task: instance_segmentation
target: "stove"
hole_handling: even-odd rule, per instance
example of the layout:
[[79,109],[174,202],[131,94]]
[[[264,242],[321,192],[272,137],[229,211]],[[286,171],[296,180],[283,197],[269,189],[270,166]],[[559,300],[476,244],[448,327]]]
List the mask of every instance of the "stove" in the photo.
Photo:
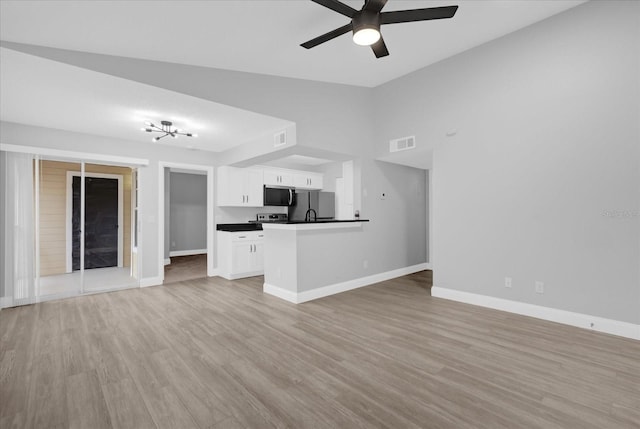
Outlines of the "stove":
[[288,222],[288,214],[284,213],[258,213],[256,216],[256,222],[261,223],[267,223]]

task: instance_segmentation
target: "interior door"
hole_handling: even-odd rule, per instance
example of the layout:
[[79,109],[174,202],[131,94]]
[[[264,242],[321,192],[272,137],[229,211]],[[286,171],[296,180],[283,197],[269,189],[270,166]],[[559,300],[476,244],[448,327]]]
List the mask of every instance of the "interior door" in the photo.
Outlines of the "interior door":
[[[118,180],[110,178],[85,177],[85,240],[84,265],[85,269],[112,267],[118,266]],[[72,267],[74,271],[80,270],[80,237],[81,177],[73,177],[72,224]]]

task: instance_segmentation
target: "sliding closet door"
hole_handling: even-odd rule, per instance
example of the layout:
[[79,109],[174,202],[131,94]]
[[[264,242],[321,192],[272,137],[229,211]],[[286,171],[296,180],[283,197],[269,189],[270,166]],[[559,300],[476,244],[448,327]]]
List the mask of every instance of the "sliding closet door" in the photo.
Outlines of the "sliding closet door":
[[42,299],[52,299],[137,286],[137,278],[131,274],[131,198],[132,171],[129,167],[101,165],[92,163],[48,159],[40,161],[38,189],[39,193],[38,231],[39,265],[39,294]]
[[80,252],[80,243],[73,239],[80,237],[80,224],[74,221],[73,211],[80,208],[74,207],[72,182],[75,177],[79,177],[82,173],[82,163],[70,160],[43,159],[39,161],[37,194],[38,208],[37,221],[39,284],[39,296],[46,299],[73,296],[82,292],[82,279],[79,265],[74,267],[72,263],[72,255]]
[[49,158],[44,159],[35,155],[1,151],[0,156],[0,234],[2,238],[0,249],[0,307],[7,307],[78,295],[138,286],[139,254],[137,227],[137,188],[135,170],[129,167],[93,164],[71,159]]

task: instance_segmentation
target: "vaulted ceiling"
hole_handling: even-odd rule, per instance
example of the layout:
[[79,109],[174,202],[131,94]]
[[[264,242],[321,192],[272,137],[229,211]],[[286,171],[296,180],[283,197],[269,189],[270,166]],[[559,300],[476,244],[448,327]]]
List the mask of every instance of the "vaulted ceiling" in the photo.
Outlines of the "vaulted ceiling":
[[[348,23],[349,19],[308,0],[133,1],[4,1],[0,3],[0,40],[82,51],[210,67],[370,87],[376,86],[529,25],[584,2],[584,0],[389,0],[383,11],[452,5],[460,5],[457,14],[452,19],[389,25],[383,26],[382,31],[391,55],[377,60],[369,48],[355,45],[349,33],[310,50],[299,47],[300,43]],[[345,1],[354,8],[360,9],[364,1]]]

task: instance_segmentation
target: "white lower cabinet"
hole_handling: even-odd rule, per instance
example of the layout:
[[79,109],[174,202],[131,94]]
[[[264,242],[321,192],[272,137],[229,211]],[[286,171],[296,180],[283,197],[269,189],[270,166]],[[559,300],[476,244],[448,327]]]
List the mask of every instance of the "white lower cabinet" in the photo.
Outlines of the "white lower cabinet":
[[218,248],[219,276],[230,280],[260,275],[264,274],[264,231],[229,232],[223,231],[218,231]]

